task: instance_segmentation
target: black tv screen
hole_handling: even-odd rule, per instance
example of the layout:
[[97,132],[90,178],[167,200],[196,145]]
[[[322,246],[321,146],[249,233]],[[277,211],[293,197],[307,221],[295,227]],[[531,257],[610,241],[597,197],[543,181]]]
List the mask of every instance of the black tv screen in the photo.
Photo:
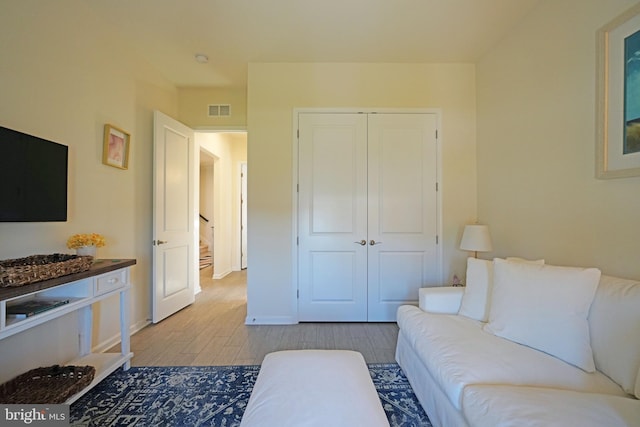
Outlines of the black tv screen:
[[67,221],[67,183],[68,161],[68,147],[54,142],[6,128],[0,126],[0,222],[34,222]]

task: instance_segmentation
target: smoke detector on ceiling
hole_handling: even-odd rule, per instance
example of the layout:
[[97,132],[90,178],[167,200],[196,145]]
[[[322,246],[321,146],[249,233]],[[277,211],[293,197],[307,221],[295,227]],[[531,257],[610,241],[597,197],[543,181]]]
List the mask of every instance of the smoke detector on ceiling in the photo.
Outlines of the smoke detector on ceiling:
[[195,54],[195,60],[199,63],[204,64],[208,63],[209,59],[207,55],[203,54]]

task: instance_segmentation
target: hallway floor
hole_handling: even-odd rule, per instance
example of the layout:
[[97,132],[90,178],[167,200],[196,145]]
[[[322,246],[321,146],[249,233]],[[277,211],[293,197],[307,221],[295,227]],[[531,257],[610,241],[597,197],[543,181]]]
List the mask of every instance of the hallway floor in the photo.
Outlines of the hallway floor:
[[396,323],[303,323],[295,325],[245,325],[246,311],[246,270],[232,273],[222,279],[211,280],[212,271],[209,267],[200,271],[202,292],[196,296],[196,302],[157,324],[147,326],[132,336],[133,366],[176,366],[260,364],[267,353],[278,350],[301,349],[347,349],[361,352],[367,363],[382,363],[393,362],[398,330]]

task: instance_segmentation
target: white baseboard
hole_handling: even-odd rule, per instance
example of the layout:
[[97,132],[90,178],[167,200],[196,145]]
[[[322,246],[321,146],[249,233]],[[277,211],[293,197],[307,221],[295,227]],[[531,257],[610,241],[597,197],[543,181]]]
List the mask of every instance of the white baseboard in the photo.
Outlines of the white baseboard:
[[229,270],[224,272],[218,273],[217,273],[214,268],[214,273],[212,277],[214,279],[221,279],[230,274],[233,271]]
[[[101,353],[105,352],[112,347],[120,343],[121,341],[119,332],[117,334],[93,347],[91,352],[97,353]],[[151,323],[149,320],[141,320],[135,324],[131,325],[129,329],[130,336],[139,331]]]
[[265,316],[259,317],[247,316],[245,322],[246,325],[282,325],[297,324],[298,322],[297,318],[290,316]]

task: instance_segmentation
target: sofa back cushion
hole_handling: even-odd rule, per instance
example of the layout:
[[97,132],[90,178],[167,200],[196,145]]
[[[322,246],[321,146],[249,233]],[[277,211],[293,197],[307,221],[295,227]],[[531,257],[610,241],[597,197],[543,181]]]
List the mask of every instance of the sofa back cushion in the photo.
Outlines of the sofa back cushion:
[[488,321],[488,310],[491,291],[491,286],[493,282],[493,261],[473,258],[469,257],[467,260],[466,279],[466,284],[460,307],[458,314],[466,317],[484,322]]
[[485,330],[496,335],[534,348],[552,355],[588,372],[594,372],[595,368],[590,339],[590,332],[587,318],[601,276],[600,270],[593,268],[562,267],[509,262],[501,259],[494,259],[494,282],[488,323],[484,326]]
[[[467,260],[466,282],[460,308],[458,314],[473,319],[484,322],[488,321],[492,289],[493,285],[493,261],[473,258],[469,257]],[[532,261],[516,257],[506,257],[507,261],[540,264],[544,264],[544,259]]]
[[602,275],[595,297],[589,312],[589,323],[594,360],[596,368],[620,385],[626,392],[640,398],[640,282]]

